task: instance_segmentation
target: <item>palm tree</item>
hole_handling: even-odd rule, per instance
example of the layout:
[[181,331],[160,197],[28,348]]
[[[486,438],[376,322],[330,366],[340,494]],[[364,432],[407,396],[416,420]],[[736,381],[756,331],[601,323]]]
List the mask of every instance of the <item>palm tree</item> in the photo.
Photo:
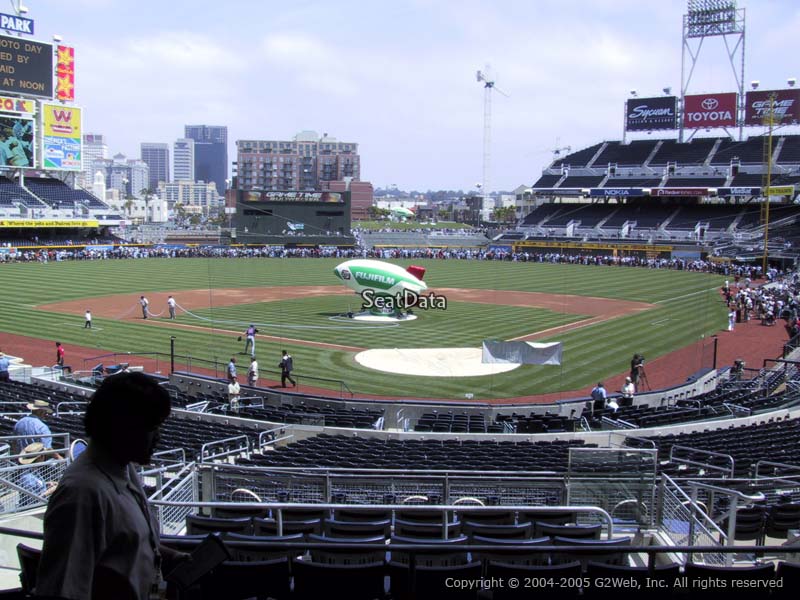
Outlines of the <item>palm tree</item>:
[[149,188],[144,188],[140,191],[140,195],[144,197],[145,205],[145,215],[144,222],[146,223],[148,220],[149,208],[149,204],[152,196],[156,195],[155,191],[148,187]]

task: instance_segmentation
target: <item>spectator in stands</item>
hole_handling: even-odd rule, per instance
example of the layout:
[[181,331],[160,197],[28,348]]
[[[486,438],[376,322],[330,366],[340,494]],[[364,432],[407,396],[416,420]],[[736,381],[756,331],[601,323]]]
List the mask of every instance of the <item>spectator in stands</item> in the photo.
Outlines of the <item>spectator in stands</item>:
[[0,382],[6,382],[10,380],[9,369],[10,361],[4,353],[0,350]]
[[57,350],[57,357],[56,364],[63,369],[64,364],[65,351],[60,341],[56,341],[55,343]]
[[67,469],[49,502],[44,518],[44,543],[37,577],[36,594],[47,598],[92,599],[108,598],[147,599],[160,579],[161,558],[166,573],[185,556],[160,545],[158,522],[150,511],[135,465],[148,465],[158,440],[158,429],[170,414],[170,399],[167,391],[142,373],[125,373],[105,380],[94,395],[85,415],[85,430],[90,440],[88,448]]
[[228,384],[228,399],[231,411],[239,411],[240,387],[238,381],[234,380]]
[[591,397],[593,401],[592,412],[595,410],[602,410],[606,406],[607,393],[602,382],[598,382],[597,386],[591,390]]
[[25,406],[32,413],[20,419],[14,426],[14,436],[24,436],[19,439],[15,440],[16,447],[15,452],[20,455],[24,448],[32,444],[39,442],[43,444],[45,449],[52,449],[52,433],[50,429],[44,421],[53,412],[48,402],[41,400],[37,400]]
[[626,377],[625,383],[623,386],[621,391],[622,395],[622,406],[632,406],[635,392],[635,386],[632,381],[630,377]]
[[[29,468],[21,471],[18,482],[21,487],[35,495],[43,497],[49,496],[55,489],[57,482],[45,482],[41,469]],[[40,462],[44,462],[46,457],[44,444],[38,442],[29,445],[24,448],[19,459],[20,465],[29,465]],[[34,503],[32,498],[21,498],[20,504],[25,505]],[[50,456],[48,460],[54,457]]]
[[248,379],[248,385],[252,386],[256,386],[259,377],[258,368],[258,363],[255,356],[252,356],[250,365],[247,373]]
[[735,321],[736,323],[737,318],[737,314],[735,310],[731,310],[728,315],[728,331],[734,331]]
[[281,387],[286,387],[286,380],[288,379],[291,383],[293,387],[296,387],[296,382],[291,377],[291,373],[293,369],[293,358],[286,350],[282,350],[282,358],[278,366],[281,370]]
[[142,310],[142,318],[147,320],[148,316],[148,308],[149,302],[146,297],[142,295],[140,298],[139,302]]
[[237,381],[236,361],[235,357],[231,357],[231,358],[227,366],[227,377],[229,382],[233,382]]
[[169,317],[172,321],[176,318],[175,314],[176,302],[173,297],[173,296],[170,295],[167,301],[169,313]]
[[89,309],[86,309],[85,314],[85,324],[84,328],[87,328],[91,329],[92,327],[92,317],[91,313]]

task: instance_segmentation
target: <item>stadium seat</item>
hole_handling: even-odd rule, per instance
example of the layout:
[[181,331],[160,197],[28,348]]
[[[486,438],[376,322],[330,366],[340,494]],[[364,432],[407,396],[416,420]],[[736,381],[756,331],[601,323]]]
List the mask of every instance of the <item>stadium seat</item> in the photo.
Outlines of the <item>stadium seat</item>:
[[374,521],[363,521],[359,522],[341,521],[330,519],[323,522],[323,531],[326,536],[331,537],[368,537],[381,536],[388,538],[391,532],[391,522],[389,519]]
[[800,528],[800,503],[773,504],[766,519],[765,533],[767,537],[786,539],[790,530],[796,529]]
[[216,567],[212,572],[200,579],[196,586],[200,591],[202,600],[218,600],[222,598],[229,600],[242,600],[255,597],[259,599],[273,598],[277,600],[281,600],[290,597],[290,582],[289,559],[284,557],[271,560],[241,562],[227,561]]
[[464,599],[476,598],[480,588],[466,589],[452,585],[452,581],[476,581],[481,578],[482,566],[480,562],[473,562],[463,565],[441,566],[417,566],[412,569],[410,565],[390,561],[388,568],[392,598],[400,600],[447,599],[453,598]]
[[391,520],[392,516],[391,511],[386,510],[382,510],[354,508],[342,508],[334,510],[334,520],[341,522],[378,521],[387,520]]
[[271,548],[247,545],[237,545],[233,542],[260,543],[264,544],[277,543],[300,543],[306,540],[306,535],[299,533],[280,536],[258,536],[230,533],[225,536],[226,541],[232,544],[227,544],[233,559],[240,562],[269,560],[282,557],[293,558],[303,553],[303,549],[297,548]]
[[263,518],[267,516],[267,509],[255,507],[239,506],[232,504],[229,506],[218,506],[212,508],[212,516],[216,518],[223,519],[251,518],[256,517]]
[[[506,582],[513,578],[520,582],[519,587],[513,588],[506,585],[493,589],[493,600],[507,600],[528,599],[539,596],[543,598],[578,598],[580,594],[580,586],[574,585],[560,586],[561,580],[574,581],[581,577],[581,564],[577,562],[553,566],[530,566],[506,564],[498,562],[490,561],[486,571],[486,577],[491,580],[495,578],[499,581]],[[541,586],[535,590],[522,584],[525,580],[542,582]]]
[[554,537],[558,536],[563,538],[578,539],[594,539],[599,540],[602,530],[602,525],[558,525],[542,522],[535,522],[534,527],[534,535],[537,537],[547,536]]
[[386,538],[381,535],[370,537],[355,538],[351,537],[332,537],[309,534],[308,539],[309,543],[352,546],[343,548],[312,548],[310,552],[311,560],[316,563],[349,565],[358,564],[370,564],[385,561],[386,557],[386,550],[361,549],[357,546],[364,544],[374,544],[381,545],[385,544]]
[[[589,561],[586,570],[586,577],[593,583],[597,578],[615,581],[630,580],[636,582],[639,587],[633,587],[613,586],[613,598],[618,599],[641,599],[643,595],[658,599],[671,598],[676,578],[680,575],[680,565],[674,564],[656,566],[652,572],[646,567],[637,567],[605,564]],[[603,599],[609,596],[610,588],[591,585],[584,588],[583,597],[589,599]],[[647,579],[659,580],[665,587],[647,586]]]
[[449,522],[446,527],[446,537],[445,534],[445,527],[443,523],[433,523],[411,522],[398,519],[395,519],[394,527],[396,535],[400,536],[424,538],[441,539],[457,537],[461,532],[461,521],[456,521]]
[[478,536],[492,538],[513,539],[518,540],[531,538],[533,527],[531,522],[520,523],[515,525],[495,524],[485,524],[465,521],[462,526],[463,533],[471,537]]
[[186,518],[186,527],[188,535],[194,535],[212,533],[229,533],[250,534],[253,530],[253,524],[251,518],[238,518],[234,519],[207,517],[189,514]]
[[772,597],[783,600],[784,599],[794,598],[797,594],[797,590],[800,585],[800,563],[780,562],[776,571],[776,579],[781,580],[783,584],[781,588],[774,588]]
[[33,548],[21,543],[16,546],[20,567],[20,580],[22,589],[25,594],[31,594],[36,584],[38,567],[42,552],[41,549]]
[[550,554],[543,552],[529,552],[512,549],[508,547],[521,546],[528,547],[552,545],[552,540],[548,537],[529,539],[514,539],[494,538],[475,536],[471,540],[471,544],[478,545],[490,545],[496,547],[491,550],[474,551],[473,556],[481,560],[501,562],[506,564],[525,565],[550,565]]
[[[306,519],[308,520],[290,521],[284,520],[282,524],[282,535],[288,535],[297,533],[306,534],[322,534],[322,527],[320,519]],[[273,536],[279,535],[278,530],[278,522],[273,519],[269,519],[253,518],[253,534]]]
[[[456,516],[464,523],[468,521],[475,524],[502,525],[509,525],[515,523],[515,514],[511,511],[503,511],[493,512],[481,511],[459,510]],[[522,519],[522,521],[527,521],[527,519]]]
[[[394,535],[390,539],[389,549],[390,553],[390,560],[406,564],[410,564],[412,554],[417,565],[424,566],[449,566],[466,564],[468,560],[467,551],[459,547],[468,543],[468,537],[462,536],[446,540],[439,539],[415,538]],[[424,545],[428,548],[417,550],[393,550],[392,545],[400,545]]]
[[[627,565],[627,552],[615,550],[615,546],[629,546],[633,543],[631,537],[626,537],[609,540],[586,539],[559,537],[554,537],[553,546],[570,546],[569,550],[556,552],[552,557],[552,564],[559,564],[569,563],[579,560],[584,568],[591,562],[615,565]],[[607,552],[595,552],[599,549],[607,549]]]
[[318,600],[322,598],[337,597],[345,597],[349,600],[370,600],[383,597],[385,592],[384,581],[386,570],[385,563],[344,565],[338,564],[321,564],[306,560],[296,560],[291,567],[294,577],[294,596],[302,600]]

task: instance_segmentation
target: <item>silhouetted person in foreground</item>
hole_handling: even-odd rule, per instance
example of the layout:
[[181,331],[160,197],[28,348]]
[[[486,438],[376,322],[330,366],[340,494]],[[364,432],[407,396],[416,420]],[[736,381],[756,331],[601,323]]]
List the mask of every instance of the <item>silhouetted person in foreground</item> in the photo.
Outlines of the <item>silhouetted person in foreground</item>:
[[160,546],[158,522],[150,510],[134,464],[148,465],[159,438],[159,428],[170,413],[170,400],[166,391],[142,373],[123,373],[106,379],[94,395],[85,415],[85,429],[90,441],[88,447],[66,471],[50,500],[44,519],[44,543],[35,592],[37,597],[77,600],[134,599],[146,600],[159,579],[164,558],[164,572],[168,572],[174,563],[187,555]]

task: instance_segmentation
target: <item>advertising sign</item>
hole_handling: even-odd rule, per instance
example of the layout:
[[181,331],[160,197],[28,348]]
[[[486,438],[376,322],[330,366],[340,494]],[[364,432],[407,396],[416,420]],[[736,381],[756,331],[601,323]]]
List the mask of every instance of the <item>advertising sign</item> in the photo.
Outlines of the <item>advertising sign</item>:
[[25,219],[16,220],[6,219],[8,220],[0,219],[0,228],[69,228],[73,227],[90,228],[95,228],[99,226],[98,220],[47,220],[37,219],[33,220]]
[[677,128],[677,98],[673,96],[666,96],[662,97],[642,98],[631,98],[626,103],[626,131],[640,131]]
[[43,158],[43,168],[72,171],[81,171],[81,109],[57,104],[41,103],[43,134],[42,140]]
[[311,192],[289,191],[263,192],[252,191],[244,193],[244,200],[251,202],[302,202],[343,203],[342,193],[336,192]]
[[0,13],[0,29],[2,29],[30,35],[34,35],[34,22],[32,19]]
[[641,188],[592,188],[589,195],[593,197],[637,197],[644,196],[644,190]]
[[705,196],[709,194],[709,188],[656,188],[651,190],[651,195],[658,196]]
[[34,118],[0,116],[0,167],[35,168]]
[[56,74],[57,78],[56,87],[56,99],[63,101],[74,101],[75,96],[74,83],[74,48],[61,45],[57,46],[57,53]]
[[736,126],[737,105],[738,93],[718,93],[716,94],[688,95],[684,99],[683,124],[685,128],[698,128],[731,127]]
[[717,195],[722,197],[741,196],[749,197],[758,196],[761,194],[761,187],[731,187],[729,188],[718,188]]
[[0,92],[44,97],[53,98],[53,45],[16,37],[0,36]]
[[35,110],[35,101],[18,98],[13,98],[2,96],[0,96],[0,111],[5,112],[21,113],[30,114],[34,114]]
[[771,90],[746,92],[744,126],[759,126],[764,124],[770,113],[770,97],[774,94],[774,124],[779,125],[797,123],[800,119],[800,89]]
[[795,191],[795,187],[792,185],[786,185],[784,186],[772,186],[765,189],[764,196],[788,196],[793,195]]

